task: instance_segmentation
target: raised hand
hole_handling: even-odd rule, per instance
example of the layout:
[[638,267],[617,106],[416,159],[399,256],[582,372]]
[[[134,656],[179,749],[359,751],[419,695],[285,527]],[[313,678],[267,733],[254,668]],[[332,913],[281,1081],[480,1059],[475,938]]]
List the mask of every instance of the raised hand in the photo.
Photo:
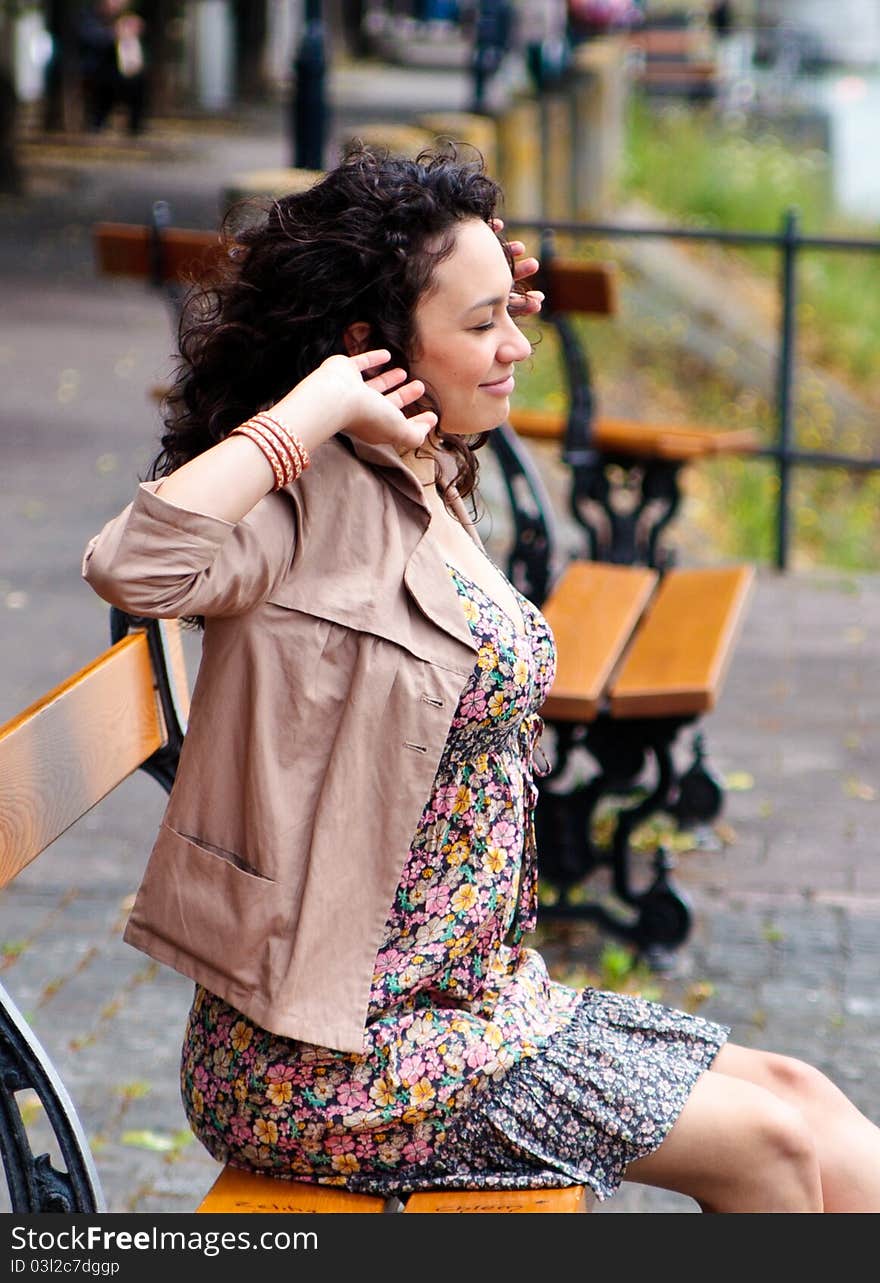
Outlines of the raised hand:
[[351,356],[335,355],[327,359],[274,407],[282,419],[289,415],[292,423],[306,398],[313,406],[317,401],[324,406],[328,437],[341,430],[373,444],[387,443],[405,449],[413,449],[420,445],[438,420],[436,414],[429,410],[422,410],[408,416],[403,411],[423,397],[425,386],[420,380],[409,380],[404,369],[395,367],[366,378],[370,371],[388,363],[392,356],[388,350],[378,349]]
[[[537,290],[529,290],[523,294],[512,290],[508,307],[511,315],[518,317],[540,312],[544,299],[544,292]],[[526,255],[526,248],[523,242],[517,240],[506,242],[514,260],[513,276],[517,282],[535,274],[539,268],[539,261],[534,257]],[[499,234],[503,231],[504,223],[500,218],[491,219],[491,227]]]

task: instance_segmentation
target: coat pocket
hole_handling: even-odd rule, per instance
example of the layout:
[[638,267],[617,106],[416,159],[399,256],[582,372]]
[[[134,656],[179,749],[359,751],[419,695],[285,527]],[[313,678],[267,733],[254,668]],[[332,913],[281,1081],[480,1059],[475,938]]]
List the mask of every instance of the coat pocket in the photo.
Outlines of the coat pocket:
[[243,990],[264,994],[278,987],[286,968],[292,934],[292,894],[290,889],[247,869],[233,854],[204,844],[162,824],[128,923],[138,932],[160,937],[193,964],[208,968]]

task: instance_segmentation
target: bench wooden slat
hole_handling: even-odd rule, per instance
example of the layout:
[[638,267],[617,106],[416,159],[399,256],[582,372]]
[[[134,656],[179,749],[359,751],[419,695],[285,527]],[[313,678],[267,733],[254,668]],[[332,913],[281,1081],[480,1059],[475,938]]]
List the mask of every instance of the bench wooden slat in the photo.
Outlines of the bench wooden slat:
[[[94,229],[94,244],[98,268],[103,274],[132,276],[147,279],[152,275],[151,229],[143,226],[107,222],[97,224]],[[162,231],[162,245],[163,281],[179,280],[191,272],[211,265],[219,261],[225,253],[217,232],[175,228],[169,228]]]
[[601,563],[573,562],[567,567],[542,609],[557,640],[557,670],[551,691],[541,710],[543,717],[582,722],[592,721],[598,713],[610,677],[641,613],[656,586],[658,572],[640,567],[624,567]]
[[287,1180],[257,1173],[243,1171],[226,1165],[196,1211],[202,1213],[384,1213],[386,1201],[380,1197],[351,1193],[341,1188]]
[[[600,416],[593,423],[592,445],[606,453],[615,452],[636,456],[665,458],[685,462],[692,459],[723,454],[753,452],[759,444],[756,434],[749,429],[716,429],[690,425],[655,423]],[[532,439],[561,440],[565,435],[566,417],[559,412],[527,409],[518,409],[511,412],[510,422],[519,435]]]
[[523,1214],[546,1213],[585,1213],[590,1211],[595,1200],[591,1192],[581,1185],[559,1189],[542,1189],[511,1191],[430,1191],[413,1194],[407,1200],[403,1213],[452,1213],[463,1214],[480,1213]]
[[36,856],[167,741],[164,723],[155,689],[146,635],[134,632],[0,728],[0,886],[5,886]]
[[630,47],[644,52],[649,56],[679,56],[686,57],[706,47],[706,39],[704,33],[697,29],[679,28],[677,29],[662,29],[637,31],[629,34],[627,40]]
[[706,712],[715,706],[754,575],[753,567],[742,566],[729,568],[676,570],[667,573],[622,665],[610,688],[610,709],[613,716],[623,718],[689,715]]
[[543,269],[537,274],[535,287],[546,290],[553,311],[560,313],[581,313],[604,316],[614,315],[619,311],[618,274],[613,264],[598,262],[586,262],[553,257],[548,269]]

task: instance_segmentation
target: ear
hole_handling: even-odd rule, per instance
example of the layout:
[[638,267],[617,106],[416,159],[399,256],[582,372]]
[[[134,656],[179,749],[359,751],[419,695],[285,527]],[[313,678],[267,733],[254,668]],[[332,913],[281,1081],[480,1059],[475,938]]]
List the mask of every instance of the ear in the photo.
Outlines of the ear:
[[371,329],[368,322],[356,322],[349,325],[343,333],[343,339],[347,354],[353,356],[369,350],[367,343]]

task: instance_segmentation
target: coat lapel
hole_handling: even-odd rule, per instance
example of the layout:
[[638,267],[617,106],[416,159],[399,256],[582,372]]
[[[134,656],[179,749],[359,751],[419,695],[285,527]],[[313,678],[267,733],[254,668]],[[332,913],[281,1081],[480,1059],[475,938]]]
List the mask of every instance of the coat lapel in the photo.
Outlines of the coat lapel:
[[[408,560],[404,576],[406,588],[424,615],[447,634],[466,645],[472,653],[477,649],[463,611],[459,597],[443,557],[428,534],[432,516],[422,494],[422,487],[411,471],[401,460],[393,446],[369,444],[351,436],[347,441],[357,457],[381,473],[384,479],[417,507],[422,534]],[[472,538],[479,543],[463,502],[456,493],[452,507]],[[451,479],[453,460],[440,456],[444,479]]]

